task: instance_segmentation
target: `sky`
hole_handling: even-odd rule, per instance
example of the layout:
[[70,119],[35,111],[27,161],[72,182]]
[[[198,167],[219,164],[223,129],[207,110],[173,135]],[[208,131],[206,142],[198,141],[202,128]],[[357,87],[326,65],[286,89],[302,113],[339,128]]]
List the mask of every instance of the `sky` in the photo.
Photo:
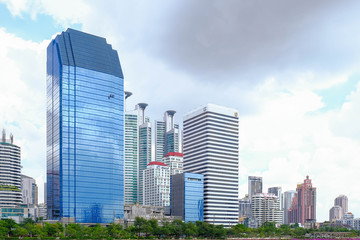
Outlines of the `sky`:
[[277,0],[262,1],[258,0],[176,0],[172,1],[154,0],[121,1],[117,0],[100,1],[92,0],[0,0],[0,127],[14,134],[15,143],[22,148],[22,173],[35,178],[39,186],[39,200],[43,202],[43,183],[46,179],[46,48],[52,38],[69,27],[104,37],[118,52],[125,79],[125,89],[134,93],[128,100],[127,107],[131,108],[140,102],[148,102],[147,114],[152,120],[161,120],[164,112],[170,109],[176,110],[175,119],[181,124],[184,114],[209,102],[237,109],[239,113],[239,198],[247,194],[247,176],[254,175],[263,177],[264,193],[268,187],[281,186],[283,191],[292,190],[309,175],[317,189],[317,221],[327,220],[335,198],[341,194],[348,195],[350,211],[360,218],[360,192],[357,184],[360,180],[360,64],[360,2],[348,0],[305,0],[299,1]]

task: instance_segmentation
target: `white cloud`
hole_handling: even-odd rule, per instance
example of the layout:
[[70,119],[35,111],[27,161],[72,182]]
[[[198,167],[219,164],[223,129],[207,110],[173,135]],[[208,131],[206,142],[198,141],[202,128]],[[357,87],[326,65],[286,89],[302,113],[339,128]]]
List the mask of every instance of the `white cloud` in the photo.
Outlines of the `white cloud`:
[[45,135],[45,109],[45,74],[44,70],[45,62],[45,47],[48,42],[36,43],[30,41],[26,41],[7,32],[3,29],[0,29],[0,37],[1,41],[0,48],[0,110],[1,127],[7,129],[7,134],[14,133],[15,144],[21,146],[23,173],[32,177],[37,178],[44,175],[46,165],[45,156],[46,152]]

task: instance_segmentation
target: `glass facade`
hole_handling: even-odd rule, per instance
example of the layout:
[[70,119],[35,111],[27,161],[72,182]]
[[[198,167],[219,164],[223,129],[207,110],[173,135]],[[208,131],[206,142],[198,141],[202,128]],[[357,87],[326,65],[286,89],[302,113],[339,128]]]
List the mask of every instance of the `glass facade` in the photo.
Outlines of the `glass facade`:
[[181,216],[185,222],[190,222],[203,221],[204,207],[204,180],[202,174],[188,173],[184,173],[171,176],[171,214],[174,216]]
[[139,126],[139,182],[138,180],[139,187],[138,196],[138,200],[140,204],[143,204],[144,200],[143,185],[143,171],[144,171],[151,160],[151,124],[148,122],[146,122]]
[[123,218],[124,192],[124,100],[123,77],[120,65],[116,51],[102,38],[74,30],[68,29],[50,43],[47,50],[47,193],[48,219],[60,220],[64,218],[72,219],[76,222],[83,223],[106,223],[113,222],[115,218]]
[[130,114],[126,113],[125,116],[125,204],[133,204],[139,201],[137,199],[138,191],[138,180],[137,182],[138,174],[138,114]]

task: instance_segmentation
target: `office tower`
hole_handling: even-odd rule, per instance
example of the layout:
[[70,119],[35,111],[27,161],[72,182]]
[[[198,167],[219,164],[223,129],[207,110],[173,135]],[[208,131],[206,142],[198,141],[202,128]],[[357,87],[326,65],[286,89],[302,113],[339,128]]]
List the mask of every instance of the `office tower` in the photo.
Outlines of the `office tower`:
[[238,137],[239,133],[238,120],[238,114],[236,110],[211,104],[205,106],[194,110],[184,116],[183,142],[184,164],[184,172],[189,172],[203,174],[204,178],[204,221],[218,225],[222,224],[226,226],[238,224]]
[[187,173],[180,173],[182,174],[171,175],[171,215],[176,216],[181,216],[183,221],[190,222],[203,221],[204,190],[203,191],[204,183],[203,174]]
[[171,175],[173,175],[178,174],[183,172],[183,154],[181,153],[173,152],[169,152],[169,153],[165,155],[162,162],[164,162],[170,169]]
[[143,184],[143,172],[147,167],[147,166],[151,161],[151,126],[150,122],[145,120],[145,114],[144,112],[147,105],[146,103],[140,103],[138,104],[140,111],[141,109],[142,117],[141,123],[139,127],[139,177],[138,200],[140,204],[144,204],[143,202],[144,198],[143,193],[144,195]]
[[251,203],[249,197],[248,199],[248,195],[247,194],[244,198],[240,199],[239,200],[239,217],[246,217],[251,218],[252,216],[251,207]]
[[298,184],[295,196],[290,207],[288,211],[288,223],[300,223],[303,225],[307,222],[316,220],[316,188],[312,186],[311,180],[308,175],[302,184]]
[[259,221],[260,225],[266,222],[274,222],[278,224],[283,224],[283,210],[280,209],[280,202],[278,197],[271,193],[258,193],[254,195],[253,195],[251,199],[252,211],[252,215]]
[[164,164],[165,163],[153,161],[148,164],[146,169],[143,172],[143,185],[144,189],[143,202],[144,205],[161,206],[170,206],[170,171],[169,167]]
[[330,209],[329,214],[329,221],[332,222],[336,221],[337,220],[342,219],[344,214],[343,215],[343,210],[341,206],[335,205],[337,206],[334,206]]
[[35,179],[34,179],[31,177],[25,175],[21,175],[22,185],[22,190],[21,188],[22,196],[22,203],[25,204],[33,204],[37,205],[38,203],[38,187],[37,187]]
[[283,208],[284,212],[284,224],[289,224],[288,219],[288,211],[292,203],[292,201],[296,193],[296,191],[294,190],[291,190],[284,192],[284,210]]
[[[146,166],[151,160],[151,127],[149,118],[145,116],[146,103],[140,103],[136,105],[134,110],[128,111],[125,112],[125,204],[133,204],[138,202],[142,203],[142,172],[146,167]],[[132,95],[130,92],[125,92],[126,98]]]
[[347,196],[343,195],[339,195],[339,196],[335,198],[334,202],[334,206],[339,206],[341,207],[343,211],[343,215],[348,212],[348,200]]
[[251,202],[251,200],[252,196],[256,194],[264,192],[262,190],[262,177],[253,176],[249,176],[248,179],[248,195]]
[[52,40],[47,49],[47,202],[48,220],[62,220],[66,222],[91,223],[109,223],[123,217],[124,209],[124,99],[123,76],[117,52],[107,43],[106,39],[68,28]]
[[21,203],[22,199],[21,188],[21,166],[20,147],[14,144],[13,134],[10,134],[10,139],[7,139],[5,129],[2,133],[2,138],[0,142],[0,206],[5,207],[10,206],[8,207],[14,206]]
[[155,161],[162,161],[162,159],[167,153],[172,152],[179,152],[179,125],[174,122],[174,116],[177,111],[169,110],[164,113],[163,121],[155,121]]

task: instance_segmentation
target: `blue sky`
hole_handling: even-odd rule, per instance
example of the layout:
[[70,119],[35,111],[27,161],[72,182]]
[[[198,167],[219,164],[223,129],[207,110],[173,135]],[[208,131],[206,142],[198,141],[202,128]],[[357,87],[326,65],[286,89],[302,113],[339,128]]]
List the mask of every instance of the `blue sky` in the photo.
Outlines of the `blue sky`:
[[240,114],[240,169],[239,198],[247,194],[247,175],[261,175],[264,180],[264,191],[273,186],[282,186],[284,191],[294,189],[308,174],[318,190],[317,205],[318,220],[326,220],[334,198],[341,193],[349,197],[349,210],[360,217],[360,193],[353,191],[355,182],[359,182],[360,128],[360,70],[360,29],[359,2],[349,0],[341,1],[290,1],[282,0],[260,1],[213,0],[207,1],[131,1],[70,1],[0,0],[0,126],[14,134],[16,143],[22,147],[23,173],[36,178],[40,187],[40,199],[42,199],[42,184],[46,178],[46,143],[45,110],[46,106],[45,85],[46,46],[54,35],[70,27],[104,37],[118,51],[125,78],[125,89],[134,93],[126,104],[130,108],[139,102],[148,102],[147,113],[152,121],[161,119],[164,112],[169,109],[176,109],[176,121],[181,124],[183,115],[187,112],[209,102],[238,109]]

